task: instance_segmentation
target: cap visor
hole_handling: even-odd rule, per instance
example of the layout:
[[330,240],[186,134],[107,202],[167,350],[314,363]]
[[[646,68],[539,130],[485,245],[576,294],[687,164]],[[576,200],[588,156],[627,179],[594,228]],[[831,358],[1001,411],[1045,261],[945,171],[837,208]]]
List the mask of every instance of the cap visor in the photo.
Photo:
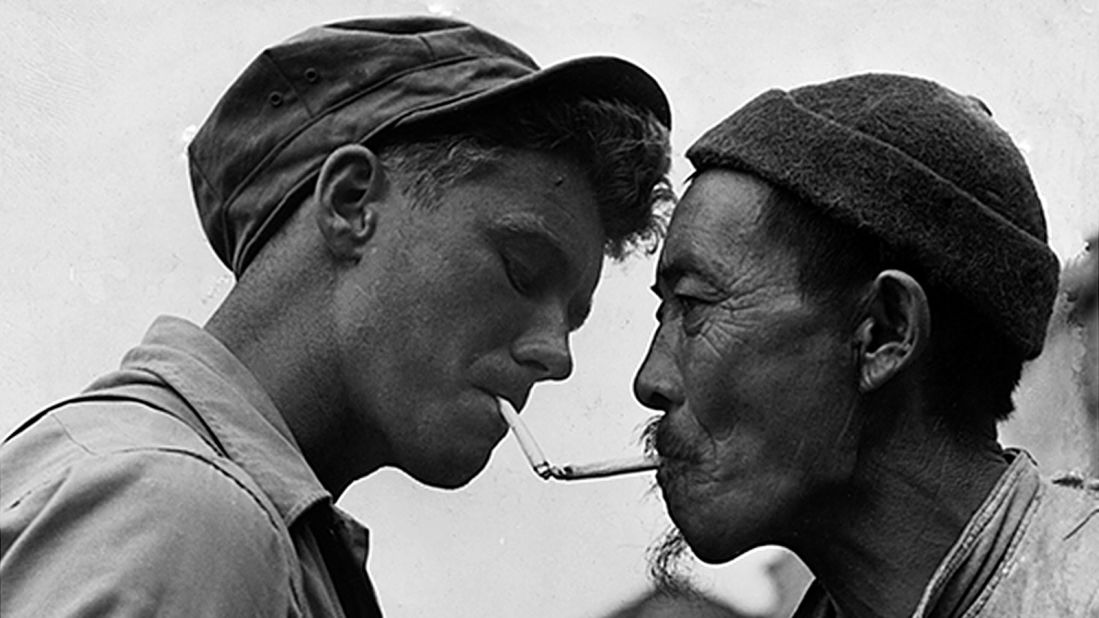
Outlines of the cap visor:
[[589,56],[565,61],[497,87],[488,89],[456,100],[451,100],[429,108],[421,108],[398,120],[389,127],[405,127],[451,116],[456,113],[466,112],[519,96],[527,96],[541,92],[547,95],[579,95],[592,98],[623,100],[651,111],[666,128],[671,129],[671,113],[667,98],[655,79],[638,66],[619,58],[602,56]]

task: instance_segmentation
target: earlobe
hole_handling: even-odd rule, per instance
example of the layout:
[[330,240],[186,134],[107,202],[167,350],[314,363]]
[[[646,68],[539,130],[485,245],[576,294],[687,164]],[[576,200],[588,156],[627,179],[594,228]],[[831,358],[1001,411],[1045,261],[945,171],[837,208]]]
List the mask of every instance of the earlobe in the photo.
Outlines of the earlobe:
[[922,353],[930,337],[930,312],[924,290],[914,278],[899,270],[887,270],[880,272],[869,288],[865,314],[854,333],[858,352],[859,386],[861,392],[867,393],[879,388],[912,364]]
[[359,261],[365,253],[367,245],[376,231],[379,205],[385,199],[387,189],[384,169],[376,154],[364,146],[356,144],[349,144],[336,149],[326,159],[317,178],[314,197],[317,204],[316,223],[331,254],[339,260]]

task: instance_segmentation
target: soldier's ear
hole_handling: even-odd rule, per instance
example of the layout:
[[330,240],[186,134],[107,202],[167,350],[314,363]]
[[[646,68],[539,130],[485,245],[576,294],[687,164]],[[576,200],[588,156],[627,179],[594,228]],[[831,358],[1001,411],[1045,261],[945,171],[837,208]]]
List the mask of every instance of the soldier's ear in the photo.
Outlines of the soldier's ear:
[[855,335],[858,351],[860,392],[866,393],[878,389],[899,373],[911,365],[923,352],[930,338],[931,320],[926,294],[918,282],[908,274],[898,270],[887,270],[880,272],[868,288],[865,313],[859,321]]
[[380,204],[387,196],[387,182],[384,168],[376,154],[367,147],[357,144],[348,144],[333,151],[326,159],[319,173],[314,191],[314,198],[317,204],[316,223],[330,252],[338,259],[356,261],[362,258],[376,227]]

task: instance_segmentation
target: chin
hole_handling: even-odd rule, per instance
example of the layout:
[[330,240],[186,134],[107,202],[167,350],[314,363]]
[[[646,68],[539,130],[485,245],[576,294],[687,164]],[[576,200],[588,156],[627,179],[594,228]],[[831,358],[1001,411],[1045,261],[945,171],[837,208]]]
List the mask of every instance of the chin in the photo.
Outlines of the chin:
[[728,533],[734,531],[730,529],[732,522],[724,521],[713,521],[707,526],[697,525],[693,526],[676,524],[687,544],[697,559],[707,564],[716,565],[727,563],[747,552],[766,543],[736,537],[730,538]]
[[691,534],[684,533],[684,537],[695,556],[704,563],[712,565],[720,565],[731,561],[761,544],[755,544],[730,547],[728,543],[713,539],[703,538],[693,538]]
[[696,557],[702,562],[713,565],[725,563],[756,547],[767,544],[758,532],[758,525],[747,524],[735,513],[715,512],[706,508],[703,503],[696,501],[686,501],[675,506],[668,504],[668,514]]
[[422,484],[439,489],[450,490],[454,490],[459,489],[467,485],[476,475],[476,474],[459,477],[450,477],[441,479],[437,479],[433,481],[425,480],[421,480]]
[[468,484],[485,469],[488,463],[488,455],[478,458],[471,457],[466,454],[453,454],[444,461],[435,462],[431,465],[414,468],[410,467],[403,468],[409,475],[422,484],[439,489],[458,489]]

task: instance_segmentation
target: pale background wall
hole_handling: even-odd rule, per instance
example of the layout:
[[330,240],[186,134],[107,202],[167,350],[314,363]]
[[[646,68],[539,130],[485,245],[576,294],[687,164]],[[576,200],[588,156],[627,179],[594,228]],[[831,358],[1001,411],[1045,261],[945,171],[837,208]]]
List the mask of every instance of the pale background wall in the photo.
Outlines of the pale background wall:
[[[664,85],[674,106],[677,183],[690,171],[681,153],[702,131],[760,92],[874,69],[923,75],[982,98],[1025,150],[1048,212],[1053,247],[1063,259],[1077,251],[1086,232],[1099,225],[1095,200],[1099,185],[1099,0],[709,1],[512,2],[485,0],[318,2],[267,1],[113,2],[69,0],[0,0],[0,408],[0,433],[5,434],[34,409],[77,390],[116,363],[158,313],[172,313],[202,323],[230,288],[231,279],[204,243],[190,199],[182,137],[188,128],[201,123],[221,92],[261,49],[310,25],[356,15],[438,12],[473,21],[520,44],[543,64],[590,52],[627,56],[651,71]],[[510,438],[498,450],[487,471],[466,488],[453,493],[424,489],[398,473],[380,473],[352,487],[341,503],[373,529],[371,568],[384,607],[391,616],[589,616],[606,612],[645,588],[643,548],[667,525],[662,506],[644,478],[565,485],[544,483],[533,477]],[[576,372],[566,384],[537,387],[526,417],[554,460],[579,460],[628,453],[644,415],[628,389],[654,324],[650,258],[608,268],[591,321],[575,338]],[[698,569],[699,579],[717,595],[747,610],[766,610],[774,595],[758,572],[767,555],[757,553],[728,566]]]

